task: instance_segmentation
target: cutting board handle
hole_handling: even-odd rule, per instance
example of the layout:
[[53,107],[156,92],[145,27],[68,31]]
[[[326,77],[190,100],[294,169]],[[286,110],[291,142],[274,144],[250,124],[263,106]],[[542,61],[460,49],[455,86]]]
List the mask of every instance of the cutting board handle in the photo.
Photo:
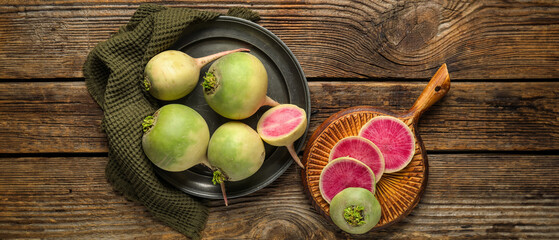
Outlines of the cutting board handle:
[[450,88],[450,79],[446,63],[441,66],[433,76],[423,91],[414,104],[410,109],[406,115],[411,115],[414,121],[417,122],[422,114],[424,112],[431,106],[438,101],[443,98]]

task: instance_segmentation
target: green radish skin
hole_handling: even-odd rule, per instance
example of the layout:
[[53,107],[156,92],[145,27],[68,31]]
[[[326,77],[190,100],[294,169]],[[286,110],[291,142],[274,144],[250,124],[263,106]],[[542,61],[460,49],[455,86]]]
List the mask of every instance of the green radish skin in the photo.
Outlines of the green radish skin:
[[265,158],[265,151],[264,144],[257,132],[244,123],[232,121],[234,122],[228,122],[220,126],[213,134],[208,145],[207,160],[210,167],[214,172],[214,176],[212,180],[214,184],[220,184],[223,197],[226,207],[228,204],[224,181],[238,181],[243,180],[251,176],[259,170],[263,163]]
[[380,221],[381,215],[381,206],[379,202],[371,192],[363,188],[347,188],[335,195],[330,204],[330,216],[333,222],[342,230],[351,234],[363,234],[369,231]]
[[144,87],[151,95],[160,100],[168,101],[180,99],[193,91],[197,84],[200,76],[200,69],[210,62],[218,58],[231,53],[241,51],[249,51],[241,48],[229,51],[225,51],[200,58],[193,58],[185,53],[177,50],[167,50],[160,53],[150,59],[144,70]]
[[144,121],[144,134],[142,138],[142,146],[145,154],[156,166],[166,171],[177,172],[186,170],[197,164],[205,162],[207,149],[210,137],[208,125],[201,115],[191,108],[180,104],[169,104],[162,107],[152,116],[148,116]]
[[266,70],[263,64],[257,57],[245,52],[237,52],[225,56],[215,61],[210,67],[204,78],[202,85],[204,89],[204,97],[209,106],[216,112],[222,116],[230,119],[237,120],[248,118],[256,112],[263,105],[275,106],[279,104],[267,96],[268,78]]
[[265,158],[265,150],[263,142],[257,133],[249,126],[240,122],[227,122],[218,128],[213,134],[209,142],[207,156],[211,166],[218,169],[224,176],[226,181],[238,181],[243,180],[251,176],[260,169]]
[[300,167],[304,169],[304,166],[301,162],[294,148],[293,143],[305,133],[307,125],[307,119],[305,110],[293,104],[281,104],[271,108],[264,113],[260,118],[257,125],[257,131],[261,138],[267,143],[273,146],[286,146],[293,159]]

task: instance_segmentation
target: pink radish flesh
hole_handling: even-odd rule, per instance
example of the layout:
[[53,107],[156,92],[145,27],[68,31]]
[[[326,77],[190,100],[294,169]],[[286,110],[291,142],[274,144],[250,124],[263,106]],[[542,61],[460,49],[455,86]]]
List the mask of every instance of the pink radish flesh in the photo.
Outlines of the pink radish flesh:
[[372,169],[375,176],[376,183],[380,180],[385,168],[385,163],[382,154],[376,145],[369,140],[362,137],[353,136],[351,137],[347,137],[337,142],[330,152],[329,161],[341,157],[351,157],[356,159],[362,162]]
[[328,163],[321,173],[319,183],[319,187],[323,198],[329,203],[335,195],[341,191],[349,187],[357,187],[364,188],[374,193],[375,191],[375,183],[374,174],[370,168],[361,162],[355,159],[347,157],[343,157],[334,160]]
[[286,146],[293,159],[300,167],[304,168],[304,166],[301,162],[293,145],[295,141],[303,136],[306,130],[307,124],[307,119],[305,110],[293,104],[280,104],[273,107],[268,110],[262,115],[257,124],[257,131],[262,139],[267,143],[273,146]]
[[299,110],[291,108],[282,108],[270,114],[262,124],[262,133],[270,137],[276,137],[287,134],[291,132],[302,122],[304,117]]
[[385,162],[385,172],[389,173],[398,171],[406,167],[412,159],[415,152],[415,140],[413,134],[407,125],[400,120],[393,117],[384,116],[380,117],[376,117],[369,121],[360,131],[359,135],[370,140],[379,148],[383,155]]

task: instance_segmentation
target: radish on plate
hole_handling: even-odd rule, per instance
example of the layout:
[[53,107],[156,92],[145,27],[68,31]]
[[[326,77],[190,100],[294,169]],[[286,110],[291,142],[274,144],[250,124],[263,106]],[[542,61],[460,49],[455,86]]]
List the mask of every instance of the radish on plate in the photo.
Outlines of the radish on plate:
[[281,104],[266,111],[260,118],[257,125],[257,131],[261,138],[267,143],[273,146],[286,146],[293,159],[300,167],[304,168],[304,167],[296,153],[293,143],[305,133],[307,125],[307,119],[305,110],[293,104]]
[[369,231],[380,221],[381,215],[381,206],[379,202],[371,192],[366,189],[350,187],[343,190],[336,195],[332,200],[330,204],[330,209],[329,213],[332,220],[342,230],[352,234],[363,234]]
[[191,108],[180,104],[169,104],[160,108],[151,116],[147,116],[142,124],[144,132],[142,139],[142,148],[147,157],[158,167],[164,170],[175,172],[182,171],[200,163],[204,163],[206,158],[206,152],[210,136],[209,128],[206,122],[200,114]]
[[207,152],[207,159],[210,166],[214,171],[214,176],[212,180],[214,184],[220,184],[226,206],[228,205],[225,188],[224,181],[241,181],[251,176],[259,170],[263,163],[265,158],[265,151],[264,144],[256,131],[249,126],[240,122],[232,121],[224,124],[217,128],[210,139]]
[[260,60],[252,54],[244,52],[236,52],[220,58],[214,62],[206,73],[202,84],[204,91],[204,97],[209,106],[216,112],[224,117],[235,120],[239,120],[247,118],[254,114],[260,107],[265,105],[272,106],[278,105],[278,103],[267,96],[268,78],[266,70],[264,66]]
[[160,100],[169,101],[181,98],[192,92],[198,82],[200,75],[200,69],[208,63],[228,54],[241,51],[249,51],[248,49],[240,48],[235,50],[225,51],[199,58],[193,58],[185,53],[177,50],[167,50],[160,53],[151,58],[144,69],[144,87],[151,95]]

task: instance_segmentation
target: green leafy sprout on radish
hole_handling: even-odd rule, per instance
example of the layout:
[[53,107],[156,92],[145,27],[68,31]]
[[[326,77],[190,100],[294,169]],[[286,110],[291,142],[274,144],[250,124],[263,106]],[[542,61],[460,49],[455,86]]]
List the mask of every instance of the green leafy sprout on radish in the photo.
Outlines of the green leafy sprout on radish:
[[349,206],[344,209],[344,218],[349,225],[354,226],[359,226],[364,224],[365,223],[364,218],[364,208],[363,206],[359,206],[351,205],[353,206]]

